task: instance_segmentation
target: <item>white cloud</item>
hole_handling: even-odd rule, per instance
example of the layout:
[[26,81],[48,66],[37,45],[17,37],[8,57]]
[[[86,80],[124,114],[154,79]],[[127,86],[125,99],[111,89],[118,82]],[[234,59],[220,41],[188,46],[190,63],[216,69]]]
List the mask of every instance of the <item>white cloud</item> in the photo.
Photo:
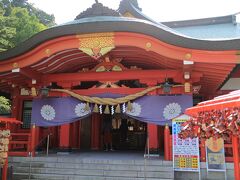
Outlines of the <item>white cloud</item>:
[[[138,0],[139,5],[143,10],[146,15],[152,18],[157,21],[168,21],[190,19],[194,19],[207,17],[222,16],[226,15],[233,14],[240,11],[240,1],[238,0],[184,0],[178,1],[180,0]],[[47,12],[47,13],[54,14],[56,18],[56,22],[59,24],[66,22],[71,21],[80,13],[90,7],[95,3],[95,0],[70,0],[66,1],[52,0],[29,0],[29,2],[34,3],[36,7],[37,7]],[[113,9],[117,9],[119,5],[120,0],[100,0],[98,1]]]

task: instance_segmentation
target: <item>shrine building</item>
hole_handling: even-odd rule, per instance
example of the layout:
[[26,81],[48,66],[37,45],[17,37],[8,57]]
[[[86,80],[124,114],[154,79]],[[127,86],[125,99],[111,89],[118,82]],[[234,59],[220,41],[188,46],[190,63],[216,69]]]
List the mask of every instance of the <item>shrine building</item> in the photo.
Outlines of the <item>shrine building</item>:
[[[184,110],[202,101],[240,88],[240,72],[239,68],[240,56],[240,26],[236,15],[192,20],[169,22],[157,22],[144,15],[136,0],[122,0],[117,10],[111,9],[97,2],[83,12],[76,16],[75,20],[45,30],[35,35],[18,46],[0,53],[0,93],[10,98],[12,102],[12,110],[10,116],[21,121],[22,125],[15,125],[11,126],[12,140],[9,149],[9,155],[26,156],[31,152],[39,151],[45,147],[44,140],[50,134],[50,150],[55,151],[92,150],[104,150],[103,132],[105,119],[111,119],[112,147],[119,151],[134,150],[144,152],[148,141],[150,153],[164,153],[166,161],[171,159],[169,139],[172,136],[165,137],[164,129],[171,125],[171,119],[183,114]],[[127,137],[123,134],[123,123],[127,123]]]

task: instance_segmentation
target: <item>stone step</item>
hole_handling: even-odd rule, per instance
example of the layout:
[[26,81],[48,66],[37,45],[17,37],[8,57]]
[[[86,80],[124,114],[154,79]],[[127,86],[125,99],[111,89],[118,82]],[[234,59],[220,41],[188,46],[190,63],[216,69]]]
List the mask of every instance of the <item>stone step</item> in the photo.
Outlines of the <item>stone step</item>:
[[[159,171],[163,172],[166,171],[170,171],[172,170],[172,166],[166,166],[148,165],[140,165],[112,164],[94,164],[90,163],[86,164],[74,163],[57,163],[45,162],[47,163],[39,162],[35,162],[31,163],[31,165],[32,168],[66,168],[85,169],[91,169],[110,170],[132,170],[141,171],[145,170],[150,171]],[[22,162],[24,163],[11,163],[10,166],[17,167],[24,167],[29,168],[30,164],[26,162]]]
[[28,157],[9,157],[9,165],[13,167],[14,179],[18,180],[29,179],[30,165],[31,163],[31,175],[30,179],[49,180],[107,180],[170,180],[174,180],[174,174],[172,168],[172,162],[156,158],[157,159],[145,159],[140,156],[135,159],[131,159],[131,155],[128,156],[119,154],[109,156],[106,154],[99,153],[96,158],[93,154],[87,155],[89,154],[74,155],[64,156],[54,155],[47,157],[36,157],[32,158]]
[[[164,178],[173,178],[173,174],[172,171],[165,172],[157,171],[140,171],[120,170],[99,170],[75,169],[68,169],[50,168],[32,168],[31,171],[31,173],[36,174],[49,174],[68,175],[83,175],[100,176],[104,176],[127,177],[150,177],[157,178],[155,177]],[[18,167],[13,169],[13,172],[24,173],[28,174],[29,170],[29,168]]]
[[55,163],[53,162],[60,163],[62,162],[67,163],[81,163],[88,164],[86,163],[95,164],[135,164],[137,165],[146,163],[148,165],[167,165],[172,166],[172,161],[166,161],[158,159],[151,160],[145,159],[147,160],[120,160],[110,159],[112,160],[106,159],[85,159],[71,158],[51,157],[36,157],[32,158],[28,157],[10,157],[9,160],[9,162],[31,162],[44,162],[44,163],[48,162]]
[[[102,176],[96,176],[78,175],[66,175],[48,174],[32,174],[32,175],[30,178],[30,179],[47,180],[173,180],[173,178],[150,178],[140,177],[142,178],[136,177],[122,177],[110,176],[106,177]],[[14,180],[25,180],[29,179],[29,177],[28,174],[18,173],[17,172],[14,176]]]

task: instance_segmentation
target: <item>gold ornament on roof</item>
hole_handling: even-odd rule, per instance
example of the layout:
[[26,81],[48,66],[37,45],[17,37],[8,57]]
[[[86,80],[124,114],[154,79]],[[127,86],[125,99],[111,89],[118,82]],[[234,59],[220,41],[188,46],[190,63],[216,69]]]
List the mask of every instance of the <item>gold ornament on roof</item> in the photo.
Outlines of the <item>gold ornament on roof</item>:
[[89,55],[95,59],[99,59],[102,56],[106,54],[115,48],[114,39],[114,33],[110,33],[110,32],[108,33],[95,33],[91,34],[77,35],[77,37],[79,40],[79,49],[85,53]]
[[124,17],[135,18],[130,12],[125,12],[123,15]]
[[18,63],[14,62],[16,63],[13,63],[12,67],[13,65],[13,68],[18,68],[18,66],[19,68]]
[[51,50],[50,49],[46,49],[45,52],[45,53],[47,56],[48,58],[50,56]]
[[147,51],[151,49],[150,48],[152,47],[152,44],[149,42],[147,42],[145,46]]
[[112,68],[112,71],[123,71],[123,70],[120,66],[116,65],[115,64]]
[[186,60],[191,59],[192,55],[191,53],[187,53],[186,55],[185,53],[185,58]]
[[97,72],[105,72],[106,70],[107,69],[103,66],[101,66],[97,68],[96,71]]
[[236,54],[237,55],[236,59],[236,63],[239,64],[240,64],[240,51],[237,51]]

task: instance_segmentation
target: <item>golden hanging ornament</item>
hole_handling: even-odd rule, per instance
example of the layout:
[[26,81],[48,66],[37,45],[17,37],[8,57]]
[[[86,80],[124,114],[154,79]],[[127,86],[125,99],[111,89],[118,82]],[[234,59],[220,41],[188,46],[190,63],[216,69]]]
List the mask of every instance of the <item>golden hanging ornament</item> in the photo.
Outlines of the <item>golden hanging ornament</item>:
[[110,114],[110,110],[108,105],[106,105],[105,109],[104,114]]
[[37,96],[37,92],[35,87],[32,87],[31,90],[31,95],[35,97]]
[[95,103],[93,110],[93,112],[98,113],[99,111],[98,105],[96,104]]
[[116,113],[121,113],[121,111],[120,104],[118,104],[115,110]]
[[88,102],[87,102],[85,107],[85,111],[90,111],[90,107]]
[[130,101],[128,101],[127,106],[127,111],[132,111],[132,105]]

